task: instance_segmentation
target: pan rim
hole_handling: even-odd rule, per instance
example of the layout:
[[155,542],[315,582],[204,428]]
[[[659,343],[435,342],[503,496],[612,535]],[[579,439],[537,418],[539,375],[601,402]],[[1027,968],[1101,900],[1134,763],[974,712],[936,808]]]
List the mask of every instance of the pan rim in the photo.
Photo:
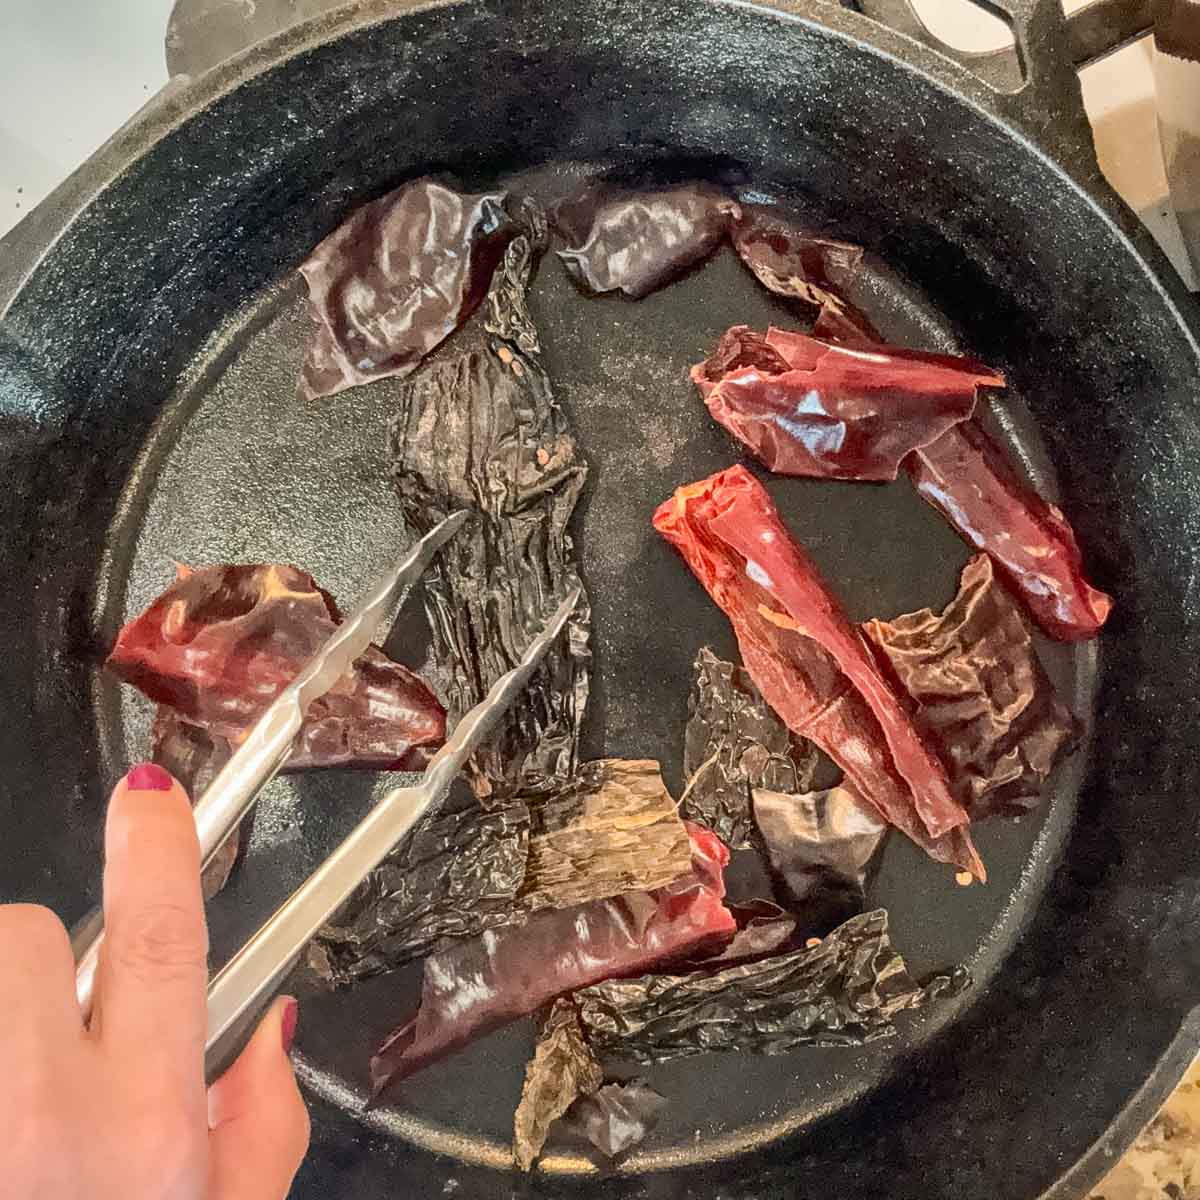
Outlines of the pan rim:
[[[207,71],[172,91],[170,83],[0,241],[0,320],[5,316],[47,255],[85,211],[142,158],[173,133],[248,82],[286,65],[291,59],[358,32],[426,12],[478,6],[481,0],[350,0],[327,12],[307,19],[251,45]],[[1196,356],[1200,360],[1200,315],[1189,312],[1190,295],[1179,275],[1144,225],[1113,189],[1096,164],[1085,185],[992,106],[999,94],[960,63],[832,0],[692,0],[713,8],[732,8],[797,23],[882,58],[900,70],[912,72],[1022,146],[1046,169],[1062,178],[1129,248],[1139,269],[1163,297]]]

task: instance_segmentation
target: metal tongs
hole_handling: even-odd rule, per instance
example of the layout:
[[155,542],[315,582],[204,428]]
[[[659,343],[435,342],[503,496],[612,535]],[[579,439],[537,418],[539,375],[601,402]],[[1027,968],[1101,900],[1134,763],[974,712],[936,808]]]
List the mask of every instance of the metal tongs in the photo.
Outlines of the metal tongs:
[[[323,863],[209,982],[206,1066],[210,1079],[230,1056],[230,1045],[285,978],[311,939],[369,874],[432,806],[443,800],[459,772],[525,685],[565,626],[580,597],[575,588],[529,645],[517,666],[496,681],[482,702],[467,713],[428,765],[419,784],[389,791]],[[437,552],[469,519],[465,511],[444,519],[411,548],[400,563],[379,582],[276,699],[195,806],[194,815],[205,868],[286,760],[310,704],[330,689],[369,645],[385,617],[389,617]],[[77,995],[85,1020],[89,1019],[102,931],[97,929],[92,938],[77,948]]]

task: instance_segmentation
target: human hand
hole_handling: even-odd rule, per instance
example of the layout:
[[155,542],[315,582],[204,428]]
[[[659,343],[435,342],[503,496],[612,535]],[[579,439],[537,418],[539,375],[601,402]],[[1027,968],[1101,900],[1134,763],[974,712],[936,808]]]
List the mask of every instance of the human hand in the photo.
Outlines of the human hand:
[[0,1193],[27,1200],[282,1200],[307,1149],[310,1123],[287,1056],[298,1015],[294,998],[278,998],[233,1066],[206,1092],[204,1078],[208,939],[201,895],[199,849],[188,801],[180,785],[158,766],[146,765],[132,769],[113,792],[107,817],[104,886],[105,931],[90,1026],[84,1029],[75,995],[74,964],[66,928],[48,909],[32,905],[0,905],[0,1182]]

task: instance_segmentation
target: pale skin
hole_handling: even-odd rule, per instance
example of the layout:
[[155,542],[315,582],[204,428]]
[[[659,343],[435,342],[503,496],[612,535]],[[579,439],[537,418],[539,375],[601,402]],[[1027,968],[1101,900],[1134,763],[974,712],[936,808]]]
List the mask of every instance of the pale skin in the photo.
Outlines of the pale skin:
[[217,1083],[205,1089],[204,1066],[207,933],[201,895],[199,850],[187,796],[160,768],[133,770],[114,790],[106,823],[104,893],[106,933],[91,1024],[85,1029],[75,997],[73,958],[64,926],[47,908],[19,904],[0,906],[0,1125],[0,1191],[29,1200],[284,1200],[309,1143],[309,1119],[287,1053],[296,1018],[295,1000],[276,999],[244,1052]]

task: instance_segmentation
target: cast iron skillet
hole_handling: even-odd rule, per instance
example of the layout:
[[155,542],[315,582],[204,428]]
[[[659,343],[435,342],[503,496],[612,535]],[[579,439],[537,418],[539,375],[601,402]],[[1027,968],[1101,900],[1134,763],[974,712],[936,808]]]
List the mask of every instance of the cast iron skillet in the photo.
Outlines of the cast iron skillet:
[[[818,0],[775,6],[673,0],[465,0],[400,8],[369,4],[299,27],[216,70],[126,131],[7,240],[0,269],[1,649],[5,660],[0,815],[3,898],[44,901],[73,921],[95,900],[103,796],[126,762],[144,752],[145,714],[96,669],[117,625],[169,578],[171,561],[294,559],[349,599],[400,543],[397,509],[386,482],[382,432],[395,394],[386,383],[310,407],[291,398],[306,325],[291,269],[352,207],[419,173],[448,172],[470,186],[516,177],[549,188],[578,163],[648,179],[705,176],[788,205],[868,247],[878,265],[859,298],[892,336],[918,344],[966,347],[1006,371],[1013,389],[995,424],[1038,486],[1061,499],[1117,612],[1098,646],[1045,651],[1061,690],[1090,723],[1090,743],[1057,779],[1048,817],[980,831],[993,883],[964,891],[894,838],[872,895],[892,910],[896,940],[919,972],[965,960],[977,987],[881,1049],[690,1060],[653,1073],[674,1107],[649,1150],[604,1179],[574,1145],[556,1144],[542,1173],[521,1184],[506,1170],[504,1145],[531,1035],[515,1027],[404,1086],[378,1114],[358,1116],[365,1051],[412,1003],[415,972],[384,978],[341,998],[303,991],[299,1064],[314,1104],[314,1150],[296,1185],[298,1196],[786,1197],[1075,1196],[1094,1180],[1171,1087],[1200,1040],[1196,734],[1200,517],[1198,355],[1180,284],[1097,175],[1060,34],[1059,0],[1009,0],[1029,82],[1019,95],[999,95],[947,59]],[[647,525],[651,507],[674,487],[737,457],[691,396],[681,371],[726,323],[788,319],[725,255],[681,285],[639,304],[577,299],[552,260],[543,265],[534,300],[552,377],[594,468],[577,531],[596,611],[598,681],[588,752],[659,756],[676,786],[689,659],[704,640],[730,650],[723,621]],[[905,488],[771,483],[784,514],[860,616],[945,602],[966,551]],[[249,862],[211,914],[218,957],[260,918],[366,804],[373,780],[329,775],[280,784],[265,799]]]

